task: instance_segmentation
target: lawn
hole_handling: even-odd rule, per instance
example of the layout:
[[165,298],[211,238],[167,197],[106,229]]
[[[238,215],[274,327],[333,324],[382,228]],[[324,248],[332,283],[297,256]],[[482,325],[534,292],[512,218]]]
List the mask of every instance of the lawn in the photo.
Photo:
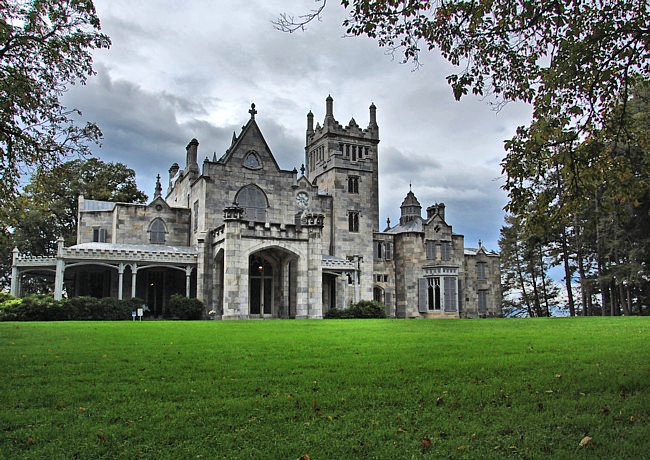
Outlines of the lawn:
[[[559,458],[647,458],[650,448],[650,318],[612,318],[456,320],[359,320],[207,322],[106,322],[0,323],[0,458],[271,458],[296,459],[306,454],[312,459],[359,458],[488,458],[553,456]],[[586,435],[592,439],[579,448]]]

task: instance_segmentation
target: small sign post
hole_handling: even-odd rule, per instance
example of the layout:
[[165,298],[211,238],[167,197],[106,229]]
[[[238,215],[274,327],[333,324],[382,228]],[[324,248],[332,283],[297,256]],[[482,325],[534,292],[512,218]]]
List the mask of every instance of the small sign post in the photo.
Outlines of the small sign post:
[[132,321],[135,321],[136,313],[137,313],[136,310],[133,310],[132,313]]
[[143,312],[144,314],[144,309],[142,308],[138,308],[137,311],[137,316],[138,316],[140,321],[142,320]]

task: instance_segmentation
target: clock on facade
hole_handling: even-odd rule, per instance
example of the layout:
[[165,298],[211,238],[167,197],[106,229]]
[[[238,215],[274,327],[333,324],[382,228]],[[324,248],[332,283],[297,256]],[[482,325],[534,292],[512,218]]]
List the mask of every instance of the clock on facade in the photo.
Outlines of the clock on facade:
[[299,208],[306,209],[309,203],[309,198],[306,192],[299,192],[296,197],[296,202]]

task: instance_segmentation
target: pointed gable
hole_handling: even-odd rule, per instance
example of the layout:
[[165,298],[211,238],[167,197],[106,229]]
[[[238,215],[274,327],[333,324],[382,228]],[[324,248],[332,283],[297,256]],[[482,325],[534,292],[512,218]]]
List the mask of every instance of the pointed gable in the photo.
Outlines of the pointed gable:
[[226,154],[220,161],[223,163],[239,163],[243,167],[253,170],[267,170],[274,167],[276,171],[281,170],[271,151],[255,119],[256,110],[253,103],[249,112],[251,114],[251,118],[243,128],[239,136],[233,135],[233,143]]

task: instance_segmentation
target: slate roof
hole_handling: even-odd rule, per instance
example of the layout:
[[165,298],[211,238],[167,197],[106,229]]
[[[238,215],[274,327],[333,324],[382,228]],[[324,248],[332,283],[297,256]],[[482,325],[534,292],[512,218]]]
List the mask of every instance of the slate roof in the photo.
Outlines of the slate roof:
[[384,231],[384,233],[391,233],[396,234],[410,232],[423,232],[423,221],[421,217],[416,217],[410,221],[403,224],[396,225],[396,226],[391,228]]

